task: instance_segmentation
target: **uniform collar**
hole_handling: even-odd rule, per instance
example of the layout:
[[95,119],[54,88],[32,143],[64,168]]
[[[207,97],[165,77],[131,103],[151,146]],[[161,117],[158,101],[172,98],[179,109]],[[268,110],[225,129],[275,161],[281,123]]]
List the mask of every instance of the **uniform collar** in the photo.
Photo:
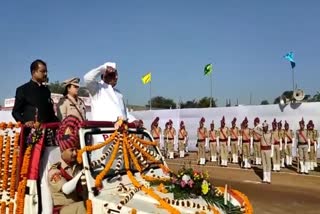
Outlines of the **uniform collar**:
[[67,93],[67,98],[76,103],[77,103],[77,99],[72,96],[68,94]]
[[43,86],[43,84],[39,84],[39,83],[31,79],[29,82],[32,86],[39,87]]

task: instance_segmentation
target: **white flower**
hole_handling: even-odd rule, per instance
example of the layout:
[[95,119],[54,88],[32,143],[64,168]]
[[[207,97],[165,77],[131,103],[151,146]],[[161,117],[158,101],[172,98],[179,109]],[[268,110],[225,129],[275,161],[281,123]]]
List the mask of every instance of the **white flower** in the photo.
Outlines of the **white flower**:
[[191,180],[191,177],[188,175],[184,174],[182,177],[182,181],[185,181],[183,182],[188,183],[189,180]]

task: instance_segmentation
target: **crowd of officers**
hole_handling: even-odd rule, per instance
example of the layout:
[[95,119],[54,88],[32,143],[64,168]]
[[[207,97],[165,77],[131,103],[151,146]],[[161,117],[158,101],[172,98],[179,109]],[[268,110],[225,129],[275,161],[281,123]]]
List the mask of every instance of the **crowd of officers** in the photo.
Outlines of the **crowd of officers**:
[[[216,162],[223,167],[227,167],[228,163],[240,164],[242,168],[248,169],[251,168],[251,164],[258,165],[262,165],[264,176],[264,182],[271,183],[271,170],[278,172],[283,168],[292,166],[292,158],[293,150],[297,148],[297,169],[299,173],[307,174],[317,166],[317,150],[319,146],[318,141],[319,136],[318,131],[314,129],[314,124],[312,120],[307,123],[306,130],[304,120],[299,121],[300,128],[295,132],[290,129],[289,125],[286,120],[283,127],[282,121],[273,120],[271,131],[266,120],[261,125],[258,117],[254,118],[253,128],[248,128],[248,121],[247,116],[242,122],[240,128],[236,126],[236,117],[232,120],[230,128],[226,126],[225,119],[223,116],[219,128],[215,128],[214,121],[211,122],[209,130],[204,126],[205,118],[201,118],[197,130],[197,139],[196,146],[198,149],[198,155],[197,160],[199,165],[205,165],[207,161]],[[179,157],[184,157],[186,152],[188,152],[188,133],[182,120],[177,134],[171,119],[165,125],[163,132],[159,126],[159,116],[151,123],[151,133],[155,141],[159,142],[163,140],[164,147],[163,149],[165,158],[174,159],[174,143],[178,142]],[[209,148],[209,159],[206,152]]]

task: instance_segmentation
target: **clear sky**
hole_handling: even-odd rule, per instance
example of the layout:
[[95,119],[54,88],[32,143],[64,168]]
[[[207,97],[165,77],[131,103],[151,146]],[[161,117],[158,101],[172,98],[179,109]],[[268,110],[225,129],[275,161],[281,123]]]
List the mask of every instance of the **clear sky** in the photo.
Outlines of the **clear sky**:
[[218,105],[224,106],[226,98],[231,98],[233,105],[238,97],[240,104],[248,104],[251,92],[254,105],[260,103],[264,98],[271,102],[285,90],[292,90],[291,66],[282,56],[289,51],[294,51],[297,65],[295,70],[296,84],[308,94],[314,95],[319,89],[320,67],[319,53],[320,47],[320,1],[316,0],[303,1],[299,0],[270,0],[266,1],[252,0],[146,0],[91,1],[87,0],[23,1],[11,0],[0,2],[0,100],[14,96],[16,87],[30,79],[29,65],[35,59],[40,58],[47,61],[50,81],[62,80],[76,76],[81,77],[83,83],[83,76],[87,71],[108,61],[116,61],[120,75],[118,87],[123,93],[130,104],[146,104],[149,98],[149,85],[142,85],[140,79],[143,74],[152,71],[152,96],[161,96],[184,101],[195,99],[210,95],[210,78],[203,75],[203,66],[208,63],[214,64],[213,83],[213,96],[218,99]]

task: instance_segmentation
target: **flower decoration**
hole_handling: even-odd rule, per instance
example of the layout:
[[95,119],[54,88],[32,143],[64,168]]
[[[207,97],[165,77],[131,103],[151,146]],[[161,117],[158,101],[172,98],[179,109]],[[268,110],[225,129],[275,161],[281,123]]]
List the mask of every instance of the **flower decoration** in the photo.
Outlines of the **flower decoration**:
[[210,188],[210,184],[205,180],[203,180],[202,183],[201,187],[202,191],[202,194],[205,195],[207,194]]

